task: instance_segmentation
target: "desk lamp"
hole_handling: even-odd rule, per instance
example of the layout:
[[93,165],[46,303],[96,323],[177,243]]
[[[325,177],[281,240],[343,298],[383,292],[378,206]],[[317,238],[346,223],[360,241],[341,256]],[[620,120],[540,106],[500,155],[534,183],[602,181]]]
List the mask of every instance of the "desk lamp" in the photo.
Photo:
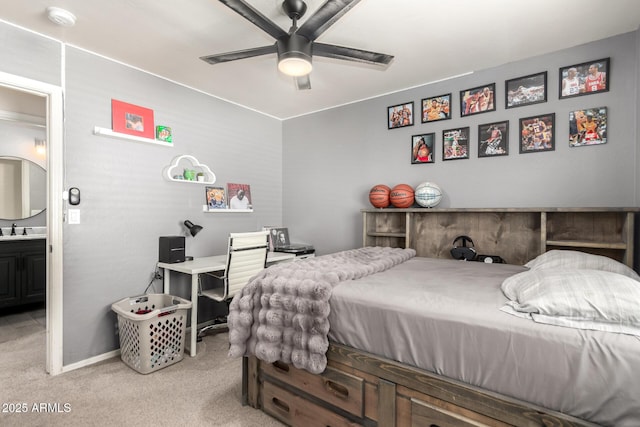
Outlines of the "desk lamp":
[[197,233],[201,231],[203,228],[202,226],[193,224],[190,220],[184,220],[184,225],[189,229],[190,233],[193,237],[195,237]]

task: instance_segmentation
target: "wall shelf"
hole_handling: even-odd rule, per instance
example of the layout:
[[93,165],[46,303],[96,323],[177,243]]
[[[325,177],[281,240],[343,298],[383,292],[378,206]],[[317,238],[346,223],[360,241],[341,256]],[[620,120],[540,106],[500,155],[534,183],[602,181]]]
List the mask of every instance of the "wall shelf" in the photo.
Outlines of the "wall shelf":
[[207,205],[203,205],[203,212],[208,213],[249,213],[253,212],[253,209],[208,209]]
[[[201,163],[194,156],[188,155],[182,155],[175,158],[169,166],[165,167],[163,174],[169,181],[198,184],[214,184],[216,180],[216,176],[207,165]],[[177,175],[182,176],[178,173],[181,167],[184,168],[184,164],[180,166],[181,161],[183,160],[189,163],[193,169],[204,174],[204,181],[177,179],[173,177]]]
[[95,126],[93,133],[96,135],[111,137],[139,142],[149,143],[164,146],[171,147],[174,145],[170,142],[169,142],[148,138],[139,137],[134,135],[125,134],[112,131],[114,130]]

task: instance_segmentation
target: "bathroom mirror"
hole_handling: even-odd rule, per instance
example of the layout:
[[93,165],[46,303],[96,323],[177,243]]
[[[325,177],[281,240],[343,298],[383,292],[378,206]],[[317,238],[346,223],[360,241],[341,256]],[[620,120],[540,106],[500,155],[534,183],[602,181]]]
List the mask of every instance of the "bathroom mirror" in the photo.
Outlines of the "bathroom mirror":
[[16,220],[25,219],[37,215],[46,209],[46,172],[44,168],[28,160],[17,157],[0,156],[0,219],[9,220]]

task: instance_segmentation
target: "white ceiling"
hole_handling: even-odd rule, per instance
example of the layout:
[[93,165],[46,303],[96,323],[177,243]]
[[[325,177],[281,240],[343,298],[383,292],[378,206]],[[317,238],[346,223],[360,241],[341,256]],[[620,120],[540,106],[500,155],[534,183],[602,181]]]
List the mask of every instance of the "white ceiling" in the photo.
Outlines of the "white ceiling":
[[[638,29],[640,22],[640,1],[636,0],[456,0],[363,0],[319,37],[316,41],[395,55],[395,59],[386,69],[339,60],[314,57],[310,91],[297,91],[291,78],[278,73],[274,54],[210,66],[198,57],[273,44],[274,40],[260,29],[216,0],[0,0],[0,19],[116,60],[274,117],[284,119],[376,96],[554,51]],[[281,0],[246,0],[288,32],[291,23],[281,10]],[[69,28],[57,26],[46,18],[47,6],[61,7],[77,15],[77,24]],[[308,9],[302,24],[325,0],[307,0]]]

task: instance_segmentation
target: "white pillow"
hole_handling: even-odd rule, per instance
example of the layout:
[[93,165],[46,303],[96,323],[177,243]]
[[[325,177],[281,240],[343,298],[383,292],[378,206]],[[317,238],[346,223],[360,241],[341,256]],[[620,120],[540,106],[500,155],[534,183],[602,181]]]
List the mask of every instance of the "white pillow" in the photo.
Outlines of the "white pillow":
[[537,269],[510,276],[502,282],[502,289],[506,297],[510,300],[507,304],[510,309],[520,313],[528,313],[536,322],[587,329],[592,329],[640,335],[640,283],[624,275],[601,270],[573,269],[556,270],[552,269]]
[[624,275],[640,282],[640,276],[632,269],[624,264],[607,257],[577,251],[565,250],[552,250],[542,254],[525,264],[525,267],[532,269],[546,269],[550,268],[573,269],[586,269],[607,271]]

